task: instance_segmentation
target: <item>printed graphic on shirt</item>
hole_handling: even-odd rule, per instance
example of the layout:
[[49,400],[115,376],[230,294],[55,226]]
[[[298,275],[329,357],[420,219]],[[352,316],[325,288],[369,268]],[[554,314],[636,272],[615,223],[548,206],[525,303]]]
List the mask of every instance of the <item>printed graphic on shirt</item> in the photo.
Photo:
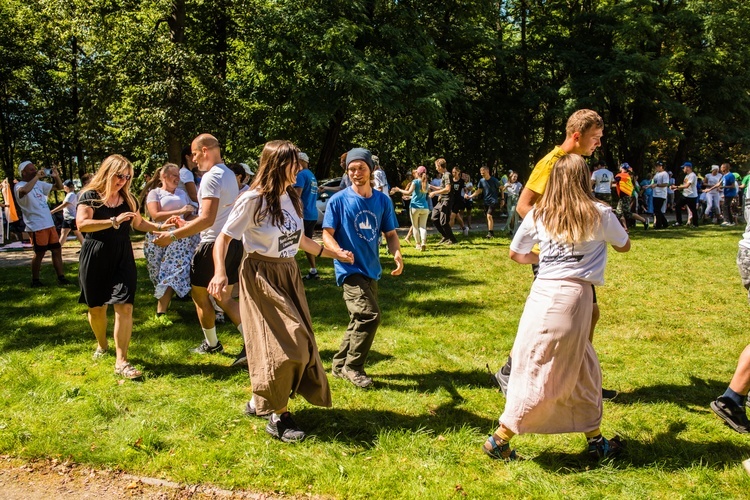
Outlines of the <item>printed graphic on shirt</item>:
[[579,262],[583,259],[584,255],[575,253],[575,245],[560,243],[550,243],[549,249],[549,253],[543,256],[542,261],[543,263],[562,262]]
[[297,242],[301,239],[302,230],[298,225],[296,220],[292,218],[291,214],[286,210],[282,210],[284,221],[279,228],[280,232],[282,233],[278,240],[278,252],[281,258],[293,257],[296,253],[296,247],[293,251],[289,249],[296,246]]
[[377,224],[377,219],[374,213],[368,210],[362,210],[354,218],[355,229],[358,236],[362,239],[368,242],[374,241],[378,237]]

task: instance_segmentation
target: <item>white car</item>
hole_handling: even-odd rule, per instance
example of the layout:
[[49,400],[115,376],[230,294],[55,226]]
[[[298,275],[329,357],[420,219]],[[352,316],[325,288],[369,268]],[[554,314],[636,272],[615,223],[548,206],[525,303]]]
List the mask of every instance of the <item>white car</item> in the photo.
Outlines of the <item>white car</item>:
[[320,188],[325,187],[338,187],[341,181],[341,177],[336,177],[338,178],[327,179],[318,183],[318,196],[316,202],[316,207],[318,212],[317,225],[322,225],[327,203],[329,199],[336,192],[324,191]]

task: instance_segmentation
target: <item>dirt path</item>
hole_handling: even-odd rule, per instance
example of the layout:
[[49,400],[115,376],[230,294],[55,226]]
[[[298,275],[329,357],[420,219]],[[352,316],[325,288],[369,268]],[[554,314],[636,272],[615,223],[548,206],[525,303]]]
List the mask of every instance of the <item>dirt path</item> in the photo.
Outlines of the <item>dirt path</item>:
[[243,499],[266,500],[289,497],[270,496],[246,491],[231,491],[205,486],[197,486],[183,485],[153,478],[138,477],[115,471],[105,470],[96,470],[76,464],[52,460],[27,463],[7,456],[0,456],[0,497],[5,500],[54,499],[70,500],[87,499],[119,499],[124,498],[169,500],[174,499]]
[[[4,247],[9,249],[0,252],[0,268],[24,266],[30,266],[31,259],[33,255],[31,247],[17,248],[9,248],[17,246],[17,244],[13,244],[0,247],[1,251]],[[77,241],[68,241],[62,249],[63,262],[66,264],[71,263],[78,263],[80,246]],[[143,241],[135,241],[133,245],[134,254],[136,259],[143,257]],[[48,251],[42,265],[44,266],[51,265],[51,257]]]

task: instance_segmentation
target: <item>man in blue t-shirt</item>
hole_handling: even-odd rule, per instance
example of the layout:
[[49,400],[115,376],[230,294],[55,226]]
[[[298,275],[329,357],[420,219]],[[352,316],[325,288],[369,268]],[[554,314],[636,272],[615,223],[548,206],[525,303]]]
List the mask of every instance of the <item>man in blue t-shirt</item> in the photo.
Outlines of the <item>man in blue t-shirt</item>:
[[[311,239],[313,238],[314,229],[318,218],[318,212],[316,204],[318,189],[318,185],[316,177],[309,169],[309,157],[305,152],[298,153],[299,162],[302,168],[297,174],[294,186],[300,196],[303,206],[303,215],[304,235]],[[316,280],[320,278],[316,266],[316,256],[306,252],[307,259],[310,265],[310,272],[302,278],[306,280]]]
[[732,210],[732,204],[738,193],[737,188],[738,184],[736,180],[736,176],[731,172],[731,168],[729,163],[723,163],[720,168],[722,177],[720,182],[705,190],[704,192],[708,193],[719,188],[723,188],[724,201],[723,202],[723,215],[724,221],[720,224],[723,226],[734,226],[735,224],[734,216]]
[[332,249],[342,248],[354,253],[354,262],[350,264],[334,260],[337,285],[343,286],[343,295],[350,317],[350,322],[344,336],[338,352],[333,356],[332,375],[349,381],[359,388],[369,388],[374,382],[365,372],[364,366],[381,319],[380,310],[377,299],[377,284],[382,272],[379,256],[378,238],[381,232],[385,233],[389,251],[393,255],[396,267],[390,275],[399,276],[403,270],[403,263],[398,236],[396,230],[398,226],[393,206],[388,196],[379,191],[374,190],[371,183],[374,165],[371,153],[364,148],[354,148],[346,154],[346,171],[352,183],[349,187],[333,195],[328,202],[323,223],[323,242],[326,247]]
[[477,189],[470,197],[472,200],[481,194],[483,196],[484,208],[487,219],[488,231],[486,238],[494,238],[494,224],[493,211],[498,206],[500,197],[500,183],[495,177],[491,176],[488,167],[480,167],[480,173],[482,178],[478,181]]

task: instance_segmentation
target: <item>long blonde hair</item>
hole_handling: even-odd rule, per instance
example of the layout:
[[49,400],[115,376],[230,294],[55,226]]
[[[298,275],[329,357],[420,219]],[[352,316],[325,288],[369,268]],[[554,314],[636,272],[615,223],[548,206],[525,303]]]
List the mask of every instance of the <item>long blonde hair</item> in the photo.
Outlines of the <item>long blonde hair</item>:
[[601,223],[601,214],[597,206],[598,202],[591,192],[589,169],[583,157],[575,154],[570,154],[559,159],[552,168],[544,194],[534,208],[534,222],[541,221],[550,238],[559,243],[574,243],[592,240]]
[[82,189],[81,194],[87,191],[93,191],[97,194],[99,199],[94,202],[95,207],[102,206],[113,193],[112,188],[113,183],[112,178],[119,173],[125,173],[132,176],[118,192],[129,206],[130,211],[136,212],[138,208],[138,204],[134,196],[130,193],[133,171],[133,167],[130,161],[123,156],[118,154],[114,154],[104,159],[101,164],[99,169],[87,185]]
[[285,217],[281,207],[281,197],[284,193],[288,194],[298,216],[302,217],[303,213],[302,201],[296,189],[292,185],[284,186],[289,182],[288,175],[288,169],[290,165],[295,166],[299,164],[298,154],[299,150],[292,142],[283,140],[275,140],[266,143],[260,157],[259,167],[251,185],[251,189],[257,189],[260,193],[253,223],[259,224],[269,216],[271,225],[276,226],[285,223]]

